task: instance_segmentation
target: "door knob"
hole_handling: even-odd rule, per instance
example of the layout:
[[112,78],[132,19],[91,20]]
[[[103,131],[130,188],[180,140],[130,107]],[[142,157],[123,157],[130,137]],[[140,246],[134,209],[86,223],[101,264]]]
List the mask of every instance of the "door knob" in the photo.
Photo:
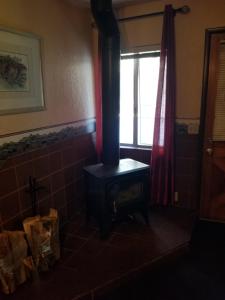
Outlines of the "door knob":
[[211,156],[213,153],[213,149],[211,148],[207,148],[206,151],[209,156]]

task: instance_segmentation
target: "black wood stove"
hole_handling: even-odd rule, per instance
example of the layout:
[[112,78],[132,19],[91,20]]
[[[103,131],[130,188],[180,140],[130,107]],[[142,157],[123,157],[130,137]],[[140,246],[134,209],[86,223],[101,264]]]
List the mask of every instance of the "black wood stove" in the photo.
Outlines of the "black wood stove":
[[120,68],[120,34],[117,22],[112,9],[112,0],[91,0],[91,5],[92,13],[98,28],[101,41],[102,71],[102,100],[103,148],[102,163],[89,166],[84,168],[86,182],[87,200],[87,217],[94,215],[98,220],[102,237],[107,237],[111,229],[113,220],[121,218],[135,211],[140,211],[148,224],[147,204],[149,200],[148,194],[149,184],[149,166],[131,159],[124,159],[120,160],[119,145],[119,128]]
[[131,159],[121,159],[117,166],[109,166],[101,163],[84,168],[85,174],[87,213],[87,219],[89,220],[92,215],[97,219],[99,225],[101,237],[104,238],[108,236],[112,228],[113,221],[116,221],[122,219],[135,212],[140,212],[148,225],[149,182],[149,166],[147,165]]

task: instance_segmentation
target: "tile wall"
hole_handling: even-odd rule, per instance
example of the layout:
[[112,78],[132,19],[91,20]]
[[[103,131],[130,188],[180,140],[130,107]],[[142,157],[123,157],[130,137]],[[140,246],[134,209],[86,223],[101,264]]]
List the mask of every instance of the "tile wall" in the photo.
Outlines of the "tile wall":
[[38,186],[43,188],[37,192],[37,203],[38,213],[43,214],[47,214],[50,207],[57,208],[59,212],[61,224],[67,221],[76,211],[81,209],[84,204],[84,188],[82,168],[87,164],[95,162],[95,151],[92,132],[71,138],[55,144],[9,158],[0,170],[0,224],[1,228],[8,230],[20,228],[23,219],[32,215],[31,199],[29,193],[27,193],[28,188],[29,176],[36,178]]
[[176,206],[184,208],[191,210],[197,210],[199,205],[200,172],[199,167],[200,167],[199,158],[199,135],[191,135],[186,134],[182,135],[176,135],[176,144],[175,148],[176,153],[176,157],[175,184],[175,190],[178,194],[177,202],[175,204]]

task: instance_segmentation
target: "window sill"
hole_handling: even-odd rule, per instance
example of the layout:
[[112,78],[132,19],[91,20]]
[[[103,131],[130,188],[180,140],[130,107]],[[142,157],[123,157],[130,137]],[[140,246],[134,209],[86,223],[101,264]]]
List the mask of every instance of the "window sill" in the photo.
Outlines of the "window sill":
[[150,147],[143,147],[131,145],[120,145],[120,158],[130,158],[143,163],[148,164],[150,163],[150,161],[152,150]]
[[152,147],[151,146],[147,147],[137,146],[128,145],[130,146],[126,145],[120,145],[120,149],[129,149],[138,150],[151,151],[152,149]]

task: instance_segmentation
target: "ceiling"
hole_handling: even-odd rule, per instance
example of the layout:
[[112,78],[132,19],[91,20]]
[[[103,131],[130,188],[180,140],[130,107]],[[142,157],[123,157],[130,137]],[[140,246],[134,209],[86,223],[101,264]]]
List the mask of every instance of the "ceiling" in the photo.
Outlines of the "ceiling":
[[[116,6],[122,6],[130,4],[134,4],[146,2],[156,1],[158,0],[112,0],[113,5]],[[90,2],[90,0],[70,0],[68,1],[75,5],[82,6],[89,6]]]

